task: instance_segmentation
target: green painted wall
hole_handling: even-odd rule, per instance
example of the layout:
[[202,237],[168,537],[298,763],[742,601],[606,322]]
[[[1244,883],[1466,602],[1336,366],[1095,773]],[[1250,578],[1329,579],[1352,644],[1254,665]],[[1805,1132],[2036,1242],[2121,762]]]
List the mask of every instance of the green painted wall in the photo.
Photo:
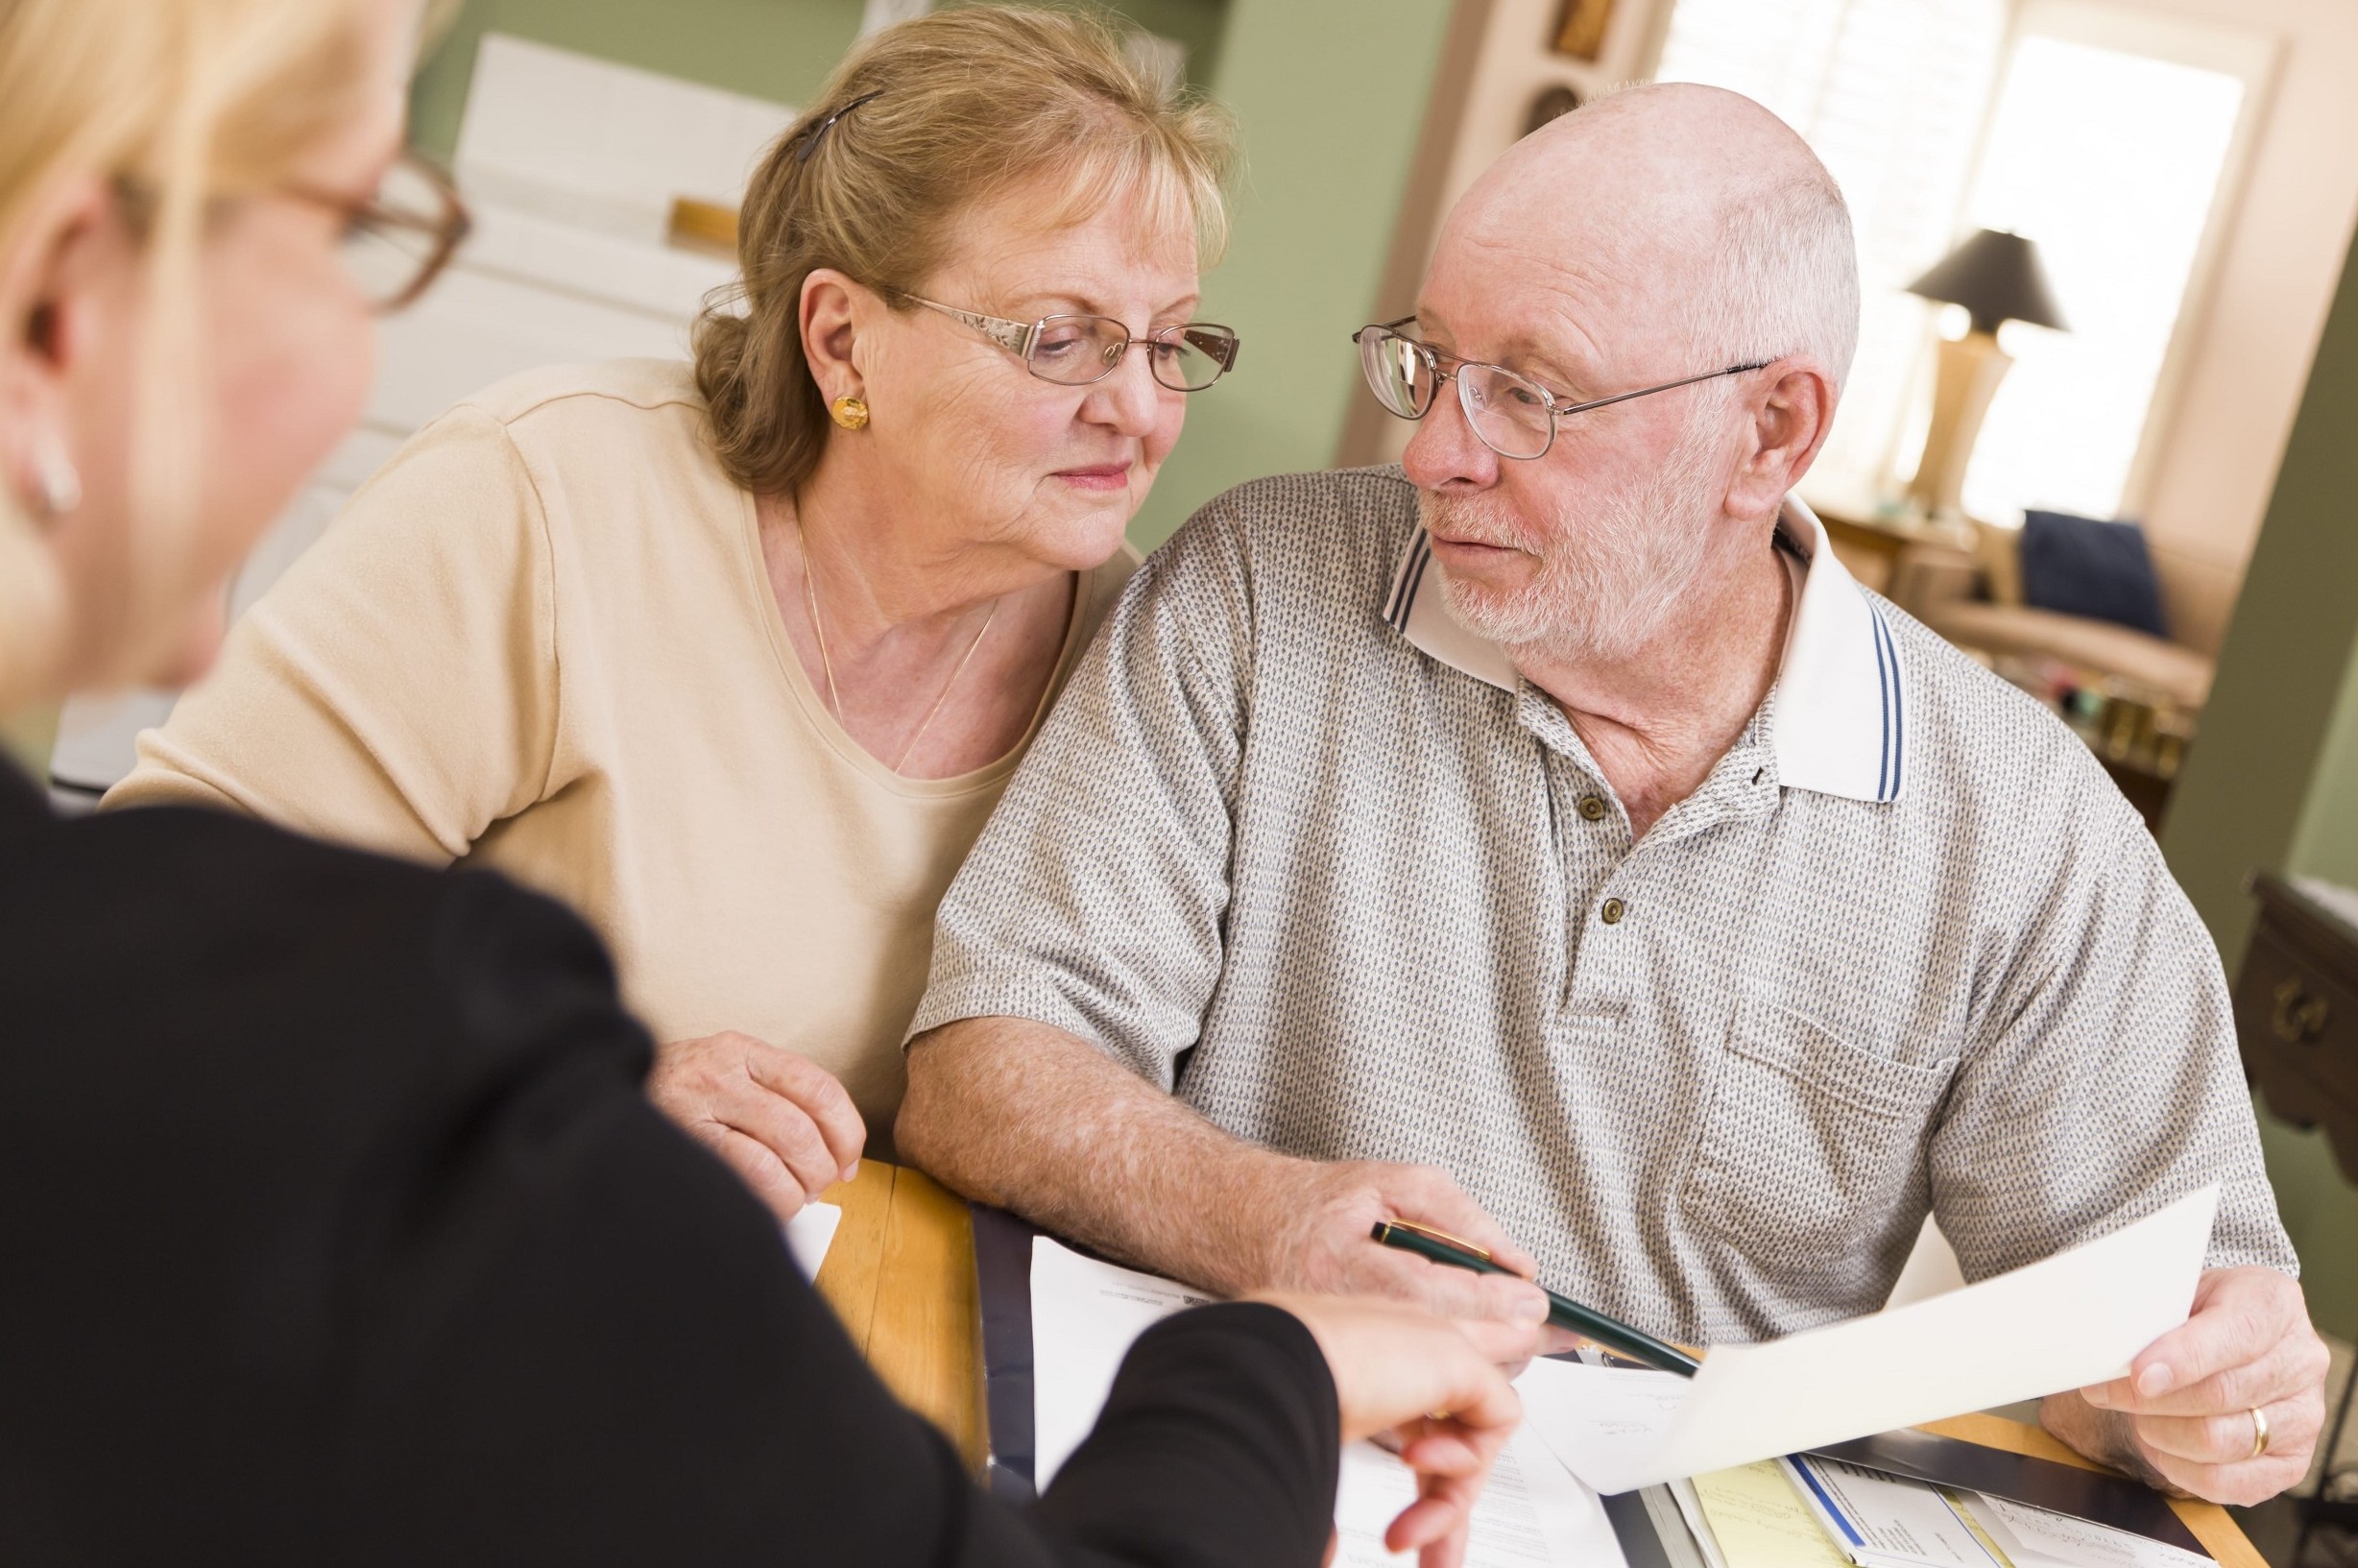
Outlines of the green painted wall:
[[2283,1220],[2302,1261],[2302,1281],[2313,1319],[2321,1330],[2347,1341],[2358,1341],[2358,1193],[2343,1180],[2322,1132],[2297,1130],[2261,1111],[2260,1122],[2263,1149]]
[[[2344,690],[2358,640],[2358,263],[2346,271],[2326,325],[2204,712],[2202,732],[2176,787],[2161,843],[2174,871],[2208,924],[2232,973],[2239,961],[2255,913],[2242,883],[2251,867],[2288,867],[2329,755],[2358,765],[2358,744]],[[2358,807],[2358,766],[2345,766],[2341,793]],[[2322,819],[2306,832],[2314,846],[2334,840]],[[2358,835],[2358,819],[2344,813],[2349,832]]]
[[1206,316],[1234,326],[1244,338],[1237,374],[1191,399],[1188,431],[1130,532],[1142,548],[1159,543],[1197,506],[1236,482],[1271,472],[1326,468],[1331,463],[1352,398],[1363,395],[1349,336],[1373,311],[1401,196],[1410,167],[1450,9],[1438,0],[1232,0],[1215,92],[1239,117],[1248,167],[1236,197],[1236,230],[1228,257],[1207,279]]
[[[1264,473],[1327,466],[1359,383],[1348,336],[1371,311],[1449,12],[1442,0],[1123,0],[1109,9],[1135,24],[1190,45],[1190,77],[1231,108],[1241,127],[1246,158],[1228,257],[1207,279],[1206,316],[1236,326],[1246,341],[1238,374],[1192,401],[1188,431],[1131,532],[1143,548],[1160,543],[1196,506],[1234,483]],[[857,33],[860,0],[471,0],[419,78],[413,97],[413,139],[445,158],[454,146],[477,42],[491,29],[790,104],[808,97]]]
[[[2256,912],[2243,881],[2254,866],[2319,876],[2358,886],[2358,254],[2352,255],[2328,320],[2203,716],[2202,733],[2177,786],[2161,843],[2169,862],[2217,940],[2230,977],[2238,971]],[[2284,1218],[2302,1259],[2313,1311],[2320,1325],[2343,1337],[2358,1339],[2358,1192],[2341,1179],[2319,1135],[2300,1133],[2263,1116],[2263,1139]]]
[[[2358,886],[2358,646],[2354,646],[2349,667],[2344,671],[2285,863],[2296,870],[2349,886]],[[2344,527],[2358,521],[2358,505],[2345,509]],[[2354,437],[2358,437],[2358,406],[2350,410]]]

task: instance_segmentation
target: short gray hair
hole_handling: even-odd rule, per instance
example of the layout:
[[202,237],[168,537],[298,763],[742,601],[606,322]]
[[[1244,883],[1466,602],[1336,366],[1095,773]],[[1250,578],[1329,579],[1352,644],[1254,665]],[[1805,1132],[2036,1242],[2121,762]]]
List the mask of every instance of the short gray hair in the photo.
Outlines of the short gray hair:
[[1700,363],[1734,365],[1806,353],[1824,362],[1839,388],[1847,376],[1859,337],[1860,295],[1856,247],[1847,205],[1832,176],[1822,169],[1745,193],[1721,214],[1712,277],[1694,307],[1693,333]]

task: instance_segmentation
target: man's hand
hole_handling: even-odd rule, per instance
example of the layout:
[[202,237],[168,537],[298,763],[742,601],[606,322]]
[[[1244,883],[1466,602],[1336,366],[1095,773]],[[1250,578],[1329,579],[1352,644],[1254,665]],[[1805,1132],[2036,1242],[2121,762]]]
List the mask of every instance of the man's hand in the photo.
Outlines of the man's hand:
[[[1529,1280],[1537,1262],[1509,1239],[1494,1220],[1443,1171],[1433,1167],[1360,1162],[1330,1163],[1286,1160],[1274,1168],[1252,1210],[1261,1234],[1253,1239],[1258,1275],[1246,1288],[1391,1297],[1450,1318],[1528,1321],[1545,1317],[1546,1296]],[[1486,1275],[1440,1265],[1374,1242],[1370,1232],[1383,1219],[1408,1220],[1451,1234],[1490,1252],[1495,1261],[1525,1279]]]
[[[2307,1474],[2323,1423],[2328,1351],[2310,1324],[2298,1283],[2273,1268],[2244,1267],[2206,1271],[2201,1278],[2189,1321],[2153,1342],[2133,1360],[2128,1377],[2049,1399],[2041,1409],[2045,1424],[2081,1452],[2134,1470],[2168,1487],[2219,1503],[2252,1505],[2297,1484]],[[2254,1410],[2266,1420],[2266,1452],[2253,1455],[2260,1427]]]
[[1418,1481],[1418,1499],[1391,1522],[1384,1539],[1390,1552],[1419,1551],[1422,1568],[1454,1568],[1462,1561],[1474,1507],[1493,1463],[1521,1419],[1520,1401],[1498,1365],[1529,1357],[1540,1334],[1536,1314],[1516,1324],[1489,1321],[1447,1323],[1402,1305],[1284,1293],[1258,1296],[1291,1313],[1311,1330],[1329,1364],[1337,1392],[1342,1440],[1349,1442],[1388,1433]]
[[[1238,1139],[1084,1040],[1026,1019],[978,1017],[948,1025],[910,1043],[908,1089],[895,1132],[900,1154],[964,1195],[999,1205],[1129,1264],[1233,1297],[1264,1291],[1392,1296],[1449,1317],[1512,1322],[1543,1311],[1544,1293],[1524,1279],[1475,1274],[1377,1244],[1369,1233],[1381,1219],[1405,1219],[1449,1233],[1490,1251],[1503,1267],[1529,1276],[1537,1265],[1444,1172],[1434,1168],[1366,1162],[1326,1163],[1283,1155]],[[1540,1350],[1565,1348],[1573,1338],[1550,1329]]]
[[865,1140],[864,1123],[842,1086],[823,1069],[799,1054],[733,1031],[661,1046],[646,1089],[653,1103],[727,1162],[782,1220],[792,1217],[834,1181],[853,1179]]

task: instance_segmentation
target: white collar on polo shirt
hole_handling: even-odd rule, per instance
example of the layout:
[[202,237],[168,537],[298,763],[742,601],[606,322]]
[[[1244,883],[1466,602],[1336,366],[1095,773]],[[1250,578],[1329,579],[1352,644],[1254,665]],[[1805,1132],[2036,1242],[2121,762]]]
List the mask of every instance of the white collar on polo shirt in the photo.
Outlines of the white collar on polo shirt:
[[[1781,784],[1868,802],[1887,803],[1900,799],[1906,780],[1907,703],[1904,661],[1882,608],[1850,575],[1827,545],[1823,525],[1797,496],[1787,497],[1778,529],[1807,565],[1779,675],[1771,737]],[[1521,681],[1501,646],[1469,630],[1455,618],[1433,578],[1428,537],[1420,527],[1396,571],[1384,617],[1414,646],[1447,665],[1509,691],[1520,689]]]

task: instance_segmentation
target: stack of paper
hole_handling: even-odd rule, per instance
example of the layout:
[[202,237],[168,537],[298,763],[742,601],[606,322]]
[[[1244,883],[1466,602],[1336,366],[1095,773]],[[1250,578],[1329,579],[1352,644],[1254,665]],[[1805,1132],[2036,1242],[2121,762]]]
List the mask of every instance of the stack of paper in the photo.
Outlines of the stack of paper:
[[1796,1495],[1852,1563],[1861,1568],[2213,1568],[2211,1559],[2141,1535],[1980,1493],[1892,1477],[1823,1458],[1807,1456],[1777,1461]]
[[1957,1499],[1925,1483],[1897,1479],[1829,1459],[1803,1457],[1777,1461],[1784,1476],[1818,1524],[1859,1568],[2009,1568]]
[[2144,1536],[1975,1492],[1936,1486],[1813,1456],[1743,1466],[1674,1484],[1691,1533],[1713,1568],[2216,1568],[2211,1559]]
[[[1816,1459],[1787,1475],[1775,1461],[1789,1454],[2121,1376],[2132,1356],[2186,1317],[2207,1244],[2218,1190],[2211,1187],[2093,1243],[1943,1296],[1768,1343],[1715,1348],[1696,1379],[1558,1361],[1534,1362],[1519,1382],[1527,1421],[1496,1470],[1476,1517],[1468,1568],[1619,1567],[1624,1559],[1599,1495],[1671,1484],[1709,1568],[2196,1568],[2208,1560],[2153,1540],[1970,1493],[1949,1497],[1930,1486]],[[1208,1298],[1166,1280],[1090,1260],[1041,1237],[1032,1252],[1036,1482],[1044,1488],[1093,1426],[1128,1345],[1157,1319]],[[1396,1458],[1362,1443],[1346,1455],[1338,1500],[1339,1563],[1362,1568],[1395,1561],[1381,1550],[1381,1532],[1414,1496],[1414,1478]]]
[[1964,1496],[1969,1511],[2015,1568],[2214,1568],[2212,1559],[2145,1536],[1985,1494],[1974,1493]]

